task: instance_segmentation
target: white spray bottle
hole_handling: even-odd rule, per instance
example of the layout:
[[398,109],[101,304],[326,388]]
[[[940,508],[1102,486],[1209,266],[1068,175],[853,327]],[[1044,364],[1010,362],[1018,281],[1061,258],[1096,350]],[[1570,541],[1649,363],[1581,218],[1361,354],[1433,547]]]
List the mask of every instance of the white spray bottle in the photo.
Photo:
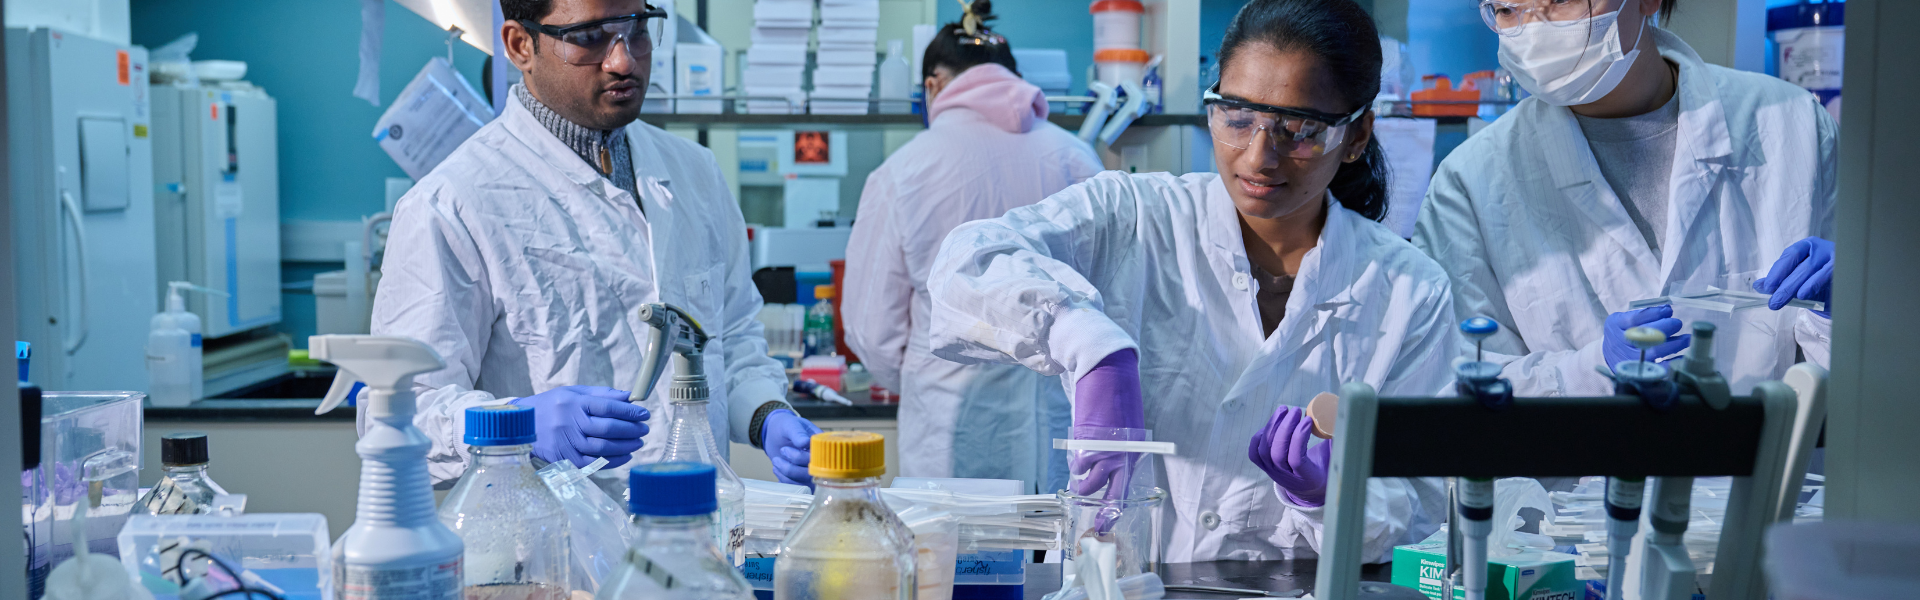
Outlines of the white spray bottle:
[[401,336],[323,335],[310,337],[309,356],[336,365],[341,371],[334,388],[315,414],[328,412],[343,402],[353,379],[366,383],[368,400],[358,408],[364,412],[365,431],[354,447],[363,460],[355,521],[336,545],[336,585],[341,587],[343,600],[460,600],[462,593],[462,559],[464,548],[461,539],[437,518],[426,457],[432,443],[411,423],[416,410],[412,376],[444,369],[444,361],[426,344]]
[[182,291],[194,291],[222,297],[229,294],[183,281],[169,282],[169,291],[165,310],[151,318],[147,353],[150,383],[148,393],[155,406],[185,406],[204,396],[202,326],[199,316],[185,309]]

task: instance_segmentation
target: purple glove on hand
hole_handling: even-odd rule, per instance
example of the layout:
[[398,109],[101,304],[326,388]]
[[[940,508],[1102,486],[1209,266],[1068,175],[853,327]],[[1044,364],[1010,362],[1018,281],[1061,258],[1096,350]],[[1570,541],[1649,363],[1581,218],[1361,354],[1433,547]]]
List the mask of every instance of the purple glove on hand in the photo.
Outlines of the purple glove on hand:
[[[1144,411],[1139,377],[1137,352],[1131,348],[1108,355],[1077,381],[1074,396],[1074,438],[1079,439],[1112,439],[1112,435],[1097,433],[1117,429],[1144,430]],[[1131,470],[1131,453],[1113,452],[1080,452],[1073,456],[1069,466],[1075,478],[1069,486],[1074,493],[1085,496],[1105,488],[1104,498],[1112,500],[1124,498]]]
[[1310,448],[1312,421],[1303,409],[1286,405],[1275,411],[1268,424],[1252,438],[1249,449],[1249,458],[1279,486],[1289,502],[1302,507],[1318,507],[1324,505],[1332,443],[1322,443]]
[[548,462],[570,461],[577,467],[585,467],[596,457],[609,459],[605,469],[621,466],[631,460],[631,454],[641,448],[649,427],[644,423],[650,416],[648,410],[627,401],[628,392],[599,386],[568,386],[513,400],[512,405],[534,407],[537,440],[533,443],[532,454]]
[[[1771,294],[1769,309],[1780,310],[1791,300],[1797,299],[1817,301],[1830,304],[1834,263],[1834,243],[1818,237],[1808,237],[1790,245],[1772,267],[1766,277],[1754,282],[1753,287],[1756,292]],[[1830,318],[1831,305],[1827,311],[1812,311],[1821,317]]]
[[814,487],[808,470],[810,463],[810,439],[815,434],[821,433],[821,429],[806,419],[799,416],[789,409],[773,410],[765,419],[762,426],[763,449],[771,461],[777,478],[779,482]]
[[1665,333],[1670,339],[1666,342],[1645,352],[1646,360],[1663,364],[1669,361],[1669,357],[1688,349],[1692,334],[1678,335],[1684,324],[1678,319],[1672,318],[1673,310],[1670,304],[1611,314],[1604,322],[1602,351],[1607,368],[1611,370],[1622,361],[1640,361],[1641,350],[1629,343],[1625,336],[1626,330],[1636,327],[1649,327]]

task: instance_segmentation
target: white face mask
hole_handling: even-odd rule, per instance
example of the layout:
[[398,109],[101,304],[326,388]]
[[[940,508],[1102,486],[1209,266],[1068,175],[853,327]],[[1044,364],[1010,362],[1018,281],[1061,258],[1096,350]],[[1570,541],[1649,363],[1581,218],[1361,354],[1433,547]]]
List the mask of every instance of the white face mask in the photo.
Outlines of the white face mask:
[[1644,34],[1646,18],[1639,19],[1640,32],[1635,35],[1636,46],[1631,52],[1622,52],[1618,20],[1621,10],[1573,22],[1555,23],[1536,21],[1524,24],[1516,35],[1501,37],[1498,57],[1501,64],[1512,73],[1517,83],[1533,95],[1554,106],[1576,106],[1595,102],[1613,91],[1628,72],[1640,53],[1638,41]]

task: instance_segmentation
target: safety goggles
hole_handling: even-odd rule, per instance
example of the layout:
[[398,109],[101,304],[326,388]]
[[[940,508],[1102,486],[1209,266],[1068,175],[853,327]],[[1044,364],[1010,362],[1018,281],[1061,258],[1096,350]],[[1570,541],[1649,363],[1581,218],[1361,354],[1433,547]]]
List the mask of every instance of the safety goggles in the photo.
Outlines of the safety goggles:
[[557,55],[562,61],[575,65],[594,65],[603,62],[615,43],[625,43],[629,58],[640,59],[649,57],[662,37],[662,31],[668,15],[664,10],[649,6],[645,12],[618,16],[570,25],[546,25],[523,19],[517,21],[528,30],[554,38]]
[[1546,23],[1550,26],[1561,27],[1571,26],[1593,16],[1596,10],[1595,0],[1481,0],[1480,13],[1485,23],[1496,32],[1505,36],[1517,36],[1524,24],[1537,21]]
[[1347,126],[1360,118],[1369,108],[1364,105],[1349,115],[1337,115],[1308,110],[1275,106],[1222,97],[1217,94],[1217,85],[1203,93],[1203,102],[1206,106],[1209,128],[1215,141],[1240,150],[1251,148],[1258,132],[1265,131],[1268,146],[1285,157],[1303,159],[1316,158],[1327,154],[1344,142]]

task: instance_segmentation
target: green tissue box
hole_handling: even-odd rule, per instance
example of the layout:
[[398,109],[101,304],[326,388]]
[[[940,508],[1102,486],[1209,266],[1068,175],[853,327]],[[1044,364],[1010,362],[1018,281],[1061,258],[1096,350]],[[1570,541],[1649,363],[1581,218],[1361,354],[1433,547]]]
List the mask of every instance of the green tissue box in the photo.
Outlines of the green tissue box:
[[[1489,576],[1486,596],[1488,600],[1578,600],[1582,590],[1575,576],[1575,555],[1555,552],[1528,552],[1515,555],[1489,558]],[[1392,583],[1416,589],[1434,600],[1441,600],[1441,581],[1445,559],[1445,542],[1429,542],[1399,546],[1394,549],[1392,560]],[[1455,589],[1455,600],[1465,599],[1464,589]]]

